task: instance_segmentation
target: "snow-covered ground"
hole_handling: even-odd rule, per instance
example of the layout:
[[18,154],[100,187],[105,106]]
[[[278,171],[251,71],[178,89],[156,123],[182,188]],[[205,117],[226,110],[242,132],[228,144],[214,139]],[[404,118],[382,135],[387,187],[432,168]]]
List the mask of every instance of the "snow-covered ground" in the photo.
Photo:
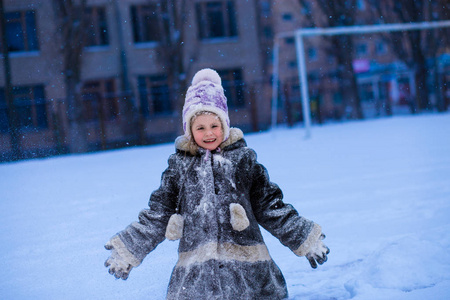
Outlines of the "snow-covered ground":
[[[291,299],[450,299],[450,114],[432,114],[333,124],[312,128],[312,138],[305,141],[303,128],[283,129],[246,136],[248,144],[257,151],[259,159],[268,169],[272,180],[280,185],[284,192],[286,202],[292,203],[302,215],[321,224],[327,236],[325,241],[331,250],[328,262],[316,270],[311,269],[306,259],[297,257],[264,231],[270,253],[285,274]],[[0,164],[0,299],[164,299],[171,271],[177,259],[177,242],[164,241],[147,257],[142,265],[132,271],[127,281],[115,280],[103,265],[109,253],[102,247],[110,237],[136,219],[139,211],[147,205],[149,195],[159,184],[161,173],[167,166],[167,158],[174,149],[172,144],[4,164]]]

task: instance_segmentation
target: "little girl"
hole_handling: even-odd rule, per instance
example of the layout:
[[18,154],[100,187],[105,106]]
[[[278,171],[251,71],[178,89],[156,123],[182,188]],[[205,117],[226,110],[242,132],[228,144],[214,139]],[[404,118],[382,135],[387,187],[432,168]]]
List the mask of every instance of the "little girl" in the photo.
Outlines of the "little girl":
[[187,93],[183,110],[183,126],[185,134],[175,140],[176,152],[169,157],[168,167],[162,174],[161,186],[150,195],[149,208],[140,212],[139,221],[131,224],[112,238],[105,246],[112,254],[104,264],[116,278],[127,279],[129,272],[140,264],[149,252],[165,239],[179,240],[179,258],[171,276],[166,299],[285,299],[288,295],[285,280],[280,270],[270,256],[260,231],[259,225],[266,229],[299,256],[306,256],[313,268],[326,261],[329,250],[322,242],[324,236],[319,225],[300,216],[292,206],[282,201],[283,195],[279,187],[270,181],[266,168],[257,162],[256,153],[247,146],[241,130],[230,127],[227,104],[219,75],[213,69],[203,69],[196,74]]

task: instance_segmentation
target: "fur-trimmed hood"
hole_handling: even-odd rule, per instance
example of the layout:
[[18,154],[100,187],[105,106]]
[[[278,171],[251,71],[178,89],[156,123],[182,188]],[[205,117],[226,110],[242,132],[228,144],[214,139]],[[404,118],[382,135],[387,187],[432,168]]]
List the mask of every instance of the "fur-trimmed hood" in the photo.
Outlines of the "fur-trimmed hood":
[[[175,141],[175,147],[177,150],[189,153],[192,155],[196,155],[198,153],[199,147],[199,146],[194,143],[190,140],[190,138],[185,135],[184,135],[177,137]],[[228,139],[221,143],[220,148],[222,149],[228,146],[233,144],[238,141],[244,138],[244,135],[241,129],[233,127],[234,128],[230,128],[230,134],[228,138]]]

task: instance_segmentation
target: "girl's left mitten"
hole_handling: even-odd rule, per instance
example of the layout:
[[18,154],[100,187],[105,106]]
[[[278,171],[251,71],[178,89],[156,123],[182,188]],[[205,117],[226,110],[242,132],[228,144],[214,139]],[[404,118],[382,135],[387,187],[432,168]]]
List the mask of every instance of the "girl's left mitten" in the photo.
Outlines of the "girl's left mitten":
[[317,263],[321,265],[327,261],[327,256],[330,252],[330,250],[322,241],[325,237],[326,236],[322,233],[319,238],[313,245],[310,250],[306,255],[306,257],[308,260],[312,268],[317,268]]
[[109,258],[105,262],[105,267],[109,267],[109,273],[114,276],[118,279],[126,280],[132,268],[138,266],[140,263],[127,249],[123,243],[118,236],[114,236],[109,242],[104,245],[107,250],[111,250],[111,254]]

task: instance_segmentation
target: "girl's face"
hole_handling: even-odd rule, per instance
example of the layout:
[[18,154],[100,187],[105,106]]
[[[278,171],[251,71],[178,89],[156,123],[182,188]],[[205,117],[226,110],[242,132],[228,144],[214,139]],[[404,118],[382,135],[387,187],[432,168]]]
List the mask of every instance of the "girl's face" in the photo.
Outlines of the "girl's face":
[[223,141],[224,134],[223,131],[222,124],[218,116],[214,114],[201,114],[195,118],[191,127],[193,137],[198,146],[208,150],[215,150]]

